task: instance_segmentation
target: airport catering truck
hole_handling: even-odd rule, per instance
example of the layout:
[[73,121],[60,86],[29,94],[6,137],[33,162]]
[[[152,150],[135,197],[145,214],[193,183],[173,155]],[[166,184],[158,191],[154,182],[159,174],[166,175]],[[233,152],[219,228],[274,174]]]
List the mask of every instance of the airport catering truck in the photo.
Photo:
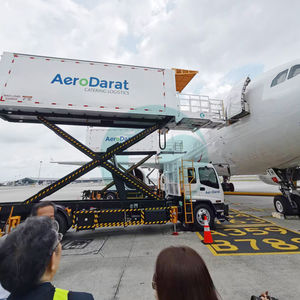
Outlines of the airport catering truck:
[[[158,140],[170,130],[196,130],[200,128],[216,129],[224,125],[223,102],[198,95],[187,95],[180,93],[197,72],[187,70],[154,68],[50,57],[4,52],[0,62],[0,117],[6,121],[18,123],[40,123],[78,150],[88,156],[90,160],[60,179],[44,188],[24,201],[6,202],[1,199],[0,208],[0,224],[2,232],[15,226],[29,216],[32,206],[41,201],[78,178],[97,167],[101,167],[110,172],[118,195],[117,199],[74,200],[70,199],[55,201],[58,208],[56,219],[59,224],[59,230],[64,233],[73,226],[77,231],[104,227],[175,223],[179,220],[188,226],[195,226],[198,230],[203,227],[202,215],[206,214],[212,227],[215,217],[224,222],[228,213],[228,207],[224,202],[224,193],[213,165],[201,162],[184,161],[184,157],[162,164],[159,168],[164,180],[164,188],[149,186],[132,172],[157,153],[153,151],[127,151],[133,146],[153,133],[158,131]],[[137,133],[124,141],[119,141],[101,152],[94,151],[61,128],[56,124],[116,128],[140,129]],[[119,155],[138,155],[142,159],[126,169],[116,162]],[[139,197],[129,197],[127,187],[138,192]]]

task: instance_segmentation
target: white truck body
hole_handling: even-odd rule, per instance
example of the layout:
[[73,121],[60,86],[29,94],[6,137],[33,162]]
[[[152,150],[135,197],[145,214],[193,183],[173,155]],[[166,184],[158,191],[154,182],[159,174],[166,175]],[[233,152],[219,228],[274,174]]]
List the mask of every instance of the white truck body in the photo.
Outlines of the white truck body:
[[[119,129],[113,128],[108,128],[90,127],[87,129],[86,142],[87,146],[94,151],[99,152],[103,152],[114,144],[118,142],[120,143],[125,141],[141,131],[140,129],[118,128]],[[128,151],[159,151],[158,132],[154,132],[145,138],[128,149]]]
[[65,109],[69,111],[78,110],[85,112],[93,111],[126,112],[132,113],[136,110],[148,114],[158,114],[165,113],[167,108],[177,110],[175,80],[175,72],[170,69],[162,69],[84,61],[17,54],[4,52],[1,60],[0,71],[1,96],[8,106],[24,106],[34,109],[42,108],[52,110]]

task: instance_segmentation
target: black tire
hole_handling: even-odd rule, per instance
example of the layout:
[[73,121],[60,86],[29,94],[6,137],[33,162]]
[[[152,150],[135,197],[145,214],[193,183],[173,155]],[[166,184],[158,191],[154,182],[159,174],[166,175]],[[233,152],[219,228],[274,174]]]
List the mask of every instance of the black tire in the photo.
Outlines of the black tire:
[[205,204],[199,204],[194,207],[194,226],[196,230],[203,231],[204,225],[204,220],[202,220],[201,216],[204,212],[206,214],[210,228],[214,228],[214,220],[215,218],[214,213],[212,209],[209,205]]
[[222,182],[221,185],[224,192],[232,192],[234,191],[234,187],[233,183]]
[[117,198],[115,193],[113,192],[109,192],[105,194],[104,197],[105,200],[115,200]]
[[55,220],[57,221],[58,225],[58,231],[64,235],[65,235],[65,234],[68,230],[69,228],[68,223],[66,218],[62,213],[58,212],[57,212],[55,216]]
[[273,201],[275,209],[278,212],[285,215],[291,215],[295,214],[295,209],[292,208],[290,203],[288,199],[286,197],[279,195],[277,196],[275,196]]
[[227,190],[227,183],[222,182],[221,185],[224,192],[228,191]]

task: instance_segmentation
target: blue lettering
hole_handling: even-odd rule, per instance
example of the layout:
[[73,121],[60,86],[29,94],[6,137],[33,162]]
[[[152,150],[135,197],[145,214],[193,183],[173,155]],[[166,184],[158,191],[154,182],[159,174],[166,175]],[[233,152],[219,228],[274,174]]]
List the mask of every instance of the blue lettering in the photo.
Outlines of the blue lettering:
[[109,88],[112,88],[112,83],[113,85],[114,81],[109,81]]
[[[94,77],[90,77],[89,84],[90,87],[94,87],[98,86],[100,82],[98,78]],[[94,83],[92,82],[95,81]]]
[[100,87],[103,88],[107,88],[107,81],[105,80],[101,80]]
[[118,81],[115,83],[115,88],[118,89],[122,89],[122,83]]
[[114,81],[100,80],[99,78],[95,77],[84,78],[72,77],[68,77],[62,78],[61,74],[57,73],[53,79],[52,78],[51,84],[58,83],[62,85],[64,84],[67,85],[74,85],[74,86],[78,84],[82,86],[96,87],[113,89],[122,90],[122,89],[129,90],[128,84],[130,83],[126,80],[122,81],[124,82],[118,81]]
[[51,84],[55,83],[56,82],[60,82],[58,83],[63,84],[63,82],[60,74],[57,74],[51,82]]
[[127,90],[129,90],[128,86],[127,88],[128,81],[126,80],[124,80],[124,88]]
[[67,85],[71,85],[73,81],[74,80],[70,77],[66,77],[64,80],[64,83]]

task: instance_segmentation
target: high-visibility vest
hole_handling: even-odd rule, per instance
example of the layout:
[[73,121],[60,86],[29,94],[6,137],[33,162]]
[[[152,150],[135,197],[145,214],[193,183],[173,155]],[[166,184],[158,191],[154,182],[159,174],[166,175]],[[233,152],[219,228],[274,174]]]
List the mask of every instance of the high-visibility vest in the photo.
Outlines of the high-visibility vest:
[[68,300],[68,295],[69,291],[68,290],[64,290],[59,288],[55,288],[55,292],[54,295],[53,300]]

